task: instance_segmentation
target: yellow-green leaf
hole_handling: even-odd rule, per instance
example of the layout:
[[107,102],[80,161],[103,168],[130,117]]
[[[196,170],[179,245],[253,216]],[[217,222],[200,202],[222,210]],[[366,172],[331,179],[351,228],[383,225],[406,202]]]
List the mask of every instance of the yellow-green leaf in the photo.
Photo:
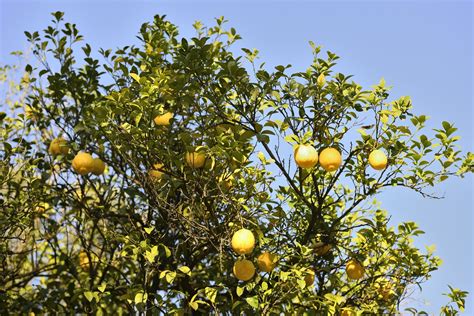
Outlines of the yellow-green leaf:
[[136,294],[134,300],[135,304],[145,303],[147,301],[147,297],[148,297],[147,293],[140,292]]
[[182,266],[178,268],[178,270],[185,274],[190,275],[191,275],[191,271],[189,267],[185,266]]
[[208,299],[213,303],[214,303],[218,292],[216,288],[208,287],[206,287],[205,290],[205,294]]
[[103,282],[99,287],[98,285],[98,290],[103,293],[105,291],[107,284]]
[[244,290],[244,289],[243,287],[239,287],[239,285],[236,289],[236,292],[239,297],[243,294]]
[[199,307],[199,306],[198,302],[192,301],[194,302],[189,302],[189,306],[194,310],[196,311]]
[[90,291],[86,291],[88,292],[84,292],[84,295],[89,302],[91,302],[94,298],[94,293]]
[[140,76],[134,73],[130,73],[130,75],[133,79],[139,83],[140,81]]
[[258,302],[258,297],[256,296],[252,296],[254,297],[250,297],[246,298],[246,302],[251,306],[254,308],[258,308],[259,303]]
[[145,227],[144,229],[147,234],[150,234],[154,229],[154,227]]
[[174,280],[176,276],[176,272],[171,271],[167,273],[165,279],[166,277],[166,281],[169,283],[172,283]]
[[146,251],[145,254],[146,259],[151,263],[153,263],[154,262],[156,257],[158,254],[158,248],[157,246],[153,246],[150,250],[151,251]]

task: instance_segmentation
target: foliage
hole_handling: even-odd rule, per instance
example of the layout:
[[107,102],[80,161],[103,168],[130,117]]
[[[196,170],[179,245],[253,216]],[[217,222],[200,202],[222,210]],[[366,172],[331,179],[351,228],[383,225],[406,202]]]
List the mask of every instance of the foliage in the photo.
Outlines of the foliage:
[[[21,312],[123,314],[138,312],[162,313],[337,314],[344,308],[375,314],[395,313],[412,288],[425,282],[441,263],[430,248],[423,252],[413,245],[414,238],[424,233],[413,221],[390,227],[388,214],[373,197],[382,190],[400,186],[436,198],[428,189],[452,176],[462,176],[473,171],[473,153],[463,156],[457,145],[456,127],[446,121],[435,131],[426,131],[427,116],[413,114],[409,96],[389,101],[389,88],[383,80],[367,91],[346,75],[333,71],[339,57],[328,51],[323,58],[320,48],[311,43],[314,59],[307,71],[290,73],[291,66],[277,66],[272,72],[257,63],[258,51],[243,48],[243,56],[231,52],[239,36],[233,28],[225,30],[223,18],[217,18],[215,26],[207,28],[197,21],[195,38],[178,38],[178,29],[161,15],[140,27],[140,46],[128,46],[115,50],[101,50],[98,60],[87,43],[77,49],[83,39],[74,24],[64,23],[62,12],[55,12],[52,24],[42,32],[25,33],[39,64],[27,66],[20,84],[11,84],[1,116],[1,161],[0,266],[0,309]],[[297,144],[311,144],[319,151],[329,146],[337,148],[343,155],[342,167],[331,173],[319,167],[298,170],[290,153]],[[257,256],[265,250],[279,256],[276,268],[270,273],[259,272],[248,282],[238,281],[231,272],[235,260],[244,257],[256,263]],[[77,152],[86,151],[105,161],[108,170],[101,176],[76,174],[70,164]],[[233,233],[243,227],[253,231],[258,243],[252,254],[238,256],[229,245]],[[366,163],[370,151],[382,148],[389,157],[387,169],[374,172]],[[366,274],[361,280],[348,280],[343,267],[352,258],[363,264]],[[71,149],[66,156],[48,154],[49,143],[58,136],[66,139]],[[205,168],[192,168],[186,164],[185,154],[196,150],[207,155]],[[152,119],[165,112],[173,112],[170,125],[156,126]],[[449,296],[461,310],[466,293],[453,289]],[[12,82],[10,67],[1,70],[2,82]],[[310,270],[315,272],[315,283],[308,286],[304,280]],[[157,168],[164,174],[159,180],[149,176],[149,170]],[[448,316],[457,313],[455,305],[447,305],[442,312]],[[316,250],[321,243],[331,246],[325,255]]]

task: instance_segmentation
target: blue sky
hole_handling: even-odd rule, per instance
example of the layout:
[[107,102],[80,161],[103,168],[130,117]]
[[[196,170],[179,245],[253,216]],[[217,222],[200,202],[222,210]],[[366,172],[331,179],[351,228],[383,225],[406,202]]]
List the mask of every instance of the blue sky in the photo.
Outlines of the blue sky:
[[[468,1],[435,2],[431,1],[348,1],[342,2],[298,1],[156,1],[36,1],[0,0],[0,63],[15,61],[7,54],[11,51],[26,49],[28,45],[22,32],[40,30],[49,24],[50,12],[58,10],[66,12],[66,20],[75,24],[93,48],[114,48],[136,42],[136,35],[141,23],[152,20],[153,14],[166,14],[170,21],[178,25],[182,36],[194,35],[191,24],[197,19],[208,25],[213,23],[213,18],[224,15],[243,37],[240,46],[260,49],[260,61],[265,61],[268,67],[280,64],[292,64],[295,71],[305,70],[312,60],[309,39],[341,56],[337,71],[355,75],[354,80],[368,88],[384,77],[388,84],[393,86],[392,97],[407,95],[412,97],[415,113],[431,116],[428,127],[437,128],[443,120],[454,122],[462,138],[459,144],[466,150],[473,151],[473,79],[473,4]],[[440,295],[447,290],[447,284],[473,292],[473,184],[472,175],[464,179],[452,179],[435,188],[435,192],[446,196],[444,200],[429,200],[401,189],[389,189],[379,197],[383,207],[391,212],[394,224],[401,221],[417,221],[426,234],[416,242],[419,246],[437,244],[437,253],[445,262],[425,285],[422,293],[414,294],[412,303],[434,313],[447,299]],[[469,297],[466,315],[473,314],[473,299]]]

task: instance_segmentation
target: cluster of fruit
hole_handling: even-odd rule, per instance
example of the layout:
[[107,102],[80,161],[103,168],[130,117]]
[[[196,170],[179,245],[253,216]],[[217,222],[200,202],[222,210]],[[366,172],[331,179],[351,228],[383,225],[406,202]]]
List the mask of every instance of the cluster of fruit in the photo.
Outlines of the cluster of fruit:
[[[318,162],[325,171],[332,172],[338,169],[342,163],[342,157],[340,152],[335,148],[329,147],[324,149],[318,154],[317,150],[311,145],[298,145],[294,152],[294,158],[298,166],[302,168],[313,168]],[[243,228],[234,233],[231,241],[231,245],[234,251],[239,255],[247,255],[251,253],[255,246],[255,238],[252,232],[247,229]],[[254,277],[256,269],[252,261],[247,259],[239,259],[234,263],[233,272],[236,278],[243,281],[248,281]],[[258,256],[257,261],[258,268],[264,272],[270,272],[276,267],[278,259],[276,255],[269,252],[263,252]],[[387,157],[383,151],[375,149],[371,152],[368,159],[370,166],[376,170],[382,170],[386,168],[387,164]],[[365,272],[364,267],[355,259],[350,259],[346,265],[346,273],[348,278],[354,280],[362,278]],[[201,168],[205,165],[206,157],[203,153],[195,152],[188,152],[185,156],[186,164],[192,168]],[[154,120],[155,124],[159,126],[168,126],[174,115],[167,111],[166,113],[156,116]],[[149,172],[150,179],[161,179],[163,175],[163,164],[157,162]],[[328,253],[333,246],[324,243],[315,249],[316,255],[324,255]],[[313,269],[307,269],[305,278],[304,279],[307,287],[314,283],[315,273]],[[231,185],[230,180],[225,183]]]
[[[307,169],[312,168],[319,162],[319,163],[324,170],[331,172],[337,170],[342,163],[342,156],[338,149],[330,147],[323,149],[319,155],[316,149],[310,145],[298,145],[294,151],[294,156],[296,163],[299,167]],[[387,164],[387,157],[383,151],[376,149],[369,154],[369,165],[376,170],[382,170],[386,168]]]
[[[240,255],[247,255],[251,253],[255,246],[255,238],[252,232],[248,229],[242,228],[234,233],[231,242],[231,246],[236,253]],[[238,259],[233,266],[233,272],[237,279],[244,281],[250,280],[255,275],[255,267],[252,261],[245,259]],[[267,252],[263,252],[257,259],[257,264],[260,270],[266,272],[271,272],[275,267],[277,263],[277,258],[274,254]]]
[[[310,145],[298,145],[294,151],[294,157],[298,166],[302,168],[312,168],[319,162],[323,169],[330,172],[337,170],[342,163],[342,156],[338,149],[330,147],[323,149],[319,155],[316,149]],[[383,151],[376,149],[371,152],[368,159],[371,166],[376,170],[382,170],[386,168],[387,164],[387,157]],[[205,164],[206,158],[204,154],[196,152],[190,152],[186,154],[185,158],[188,165],[193,168],[202,168]],[[154,119],[155,124],[159,126],[169,126],[173,115],[170,111],[165,113],[157,116]],[[161,179],[162,174],[160,170],[163,166],[162,164],[155,164],[152,170],[150,170],[149,175],[153,178]]]
[[[234,233],[231,240],[231,248],[239,255],[248,255],[254,250],[255,244],[255,238],[252,232],[248,229],[242,228]],[[233,272],[236,278],[243,281],[247,281],[253,278],[256,270],[252,261],[247,259],[239,259],[234,263]],[[277,266],[278,257],[274,254],[267,252],[262,252],[257,259],[257,264],[259,269],[264,272],[270,272]],[[350,259],[346,265],[346,273],[348,278],[352,280],[356,280],[363,277],[365,273],[364,267],[355,259]],[[307,286],[313,285],[315,278],[315,272],[311,269],[307,269],[304,280]],[[324,245],[317,250],[318,255],[324,255],[332,248],[328,245]]]
[[[96,175],[101,175],[104,171],[106,166],[104,162],[99,158],[93,158],[89,153],[83,152],[79,152],[72,161],[72,167],[77,173],[81,175],[85,175],[89,173]],[[49,149],[49,153],[53,156],[63,155],[64,156],[68,154],[70,149],[65,139],[60,137],[53,140],[50,144]]]

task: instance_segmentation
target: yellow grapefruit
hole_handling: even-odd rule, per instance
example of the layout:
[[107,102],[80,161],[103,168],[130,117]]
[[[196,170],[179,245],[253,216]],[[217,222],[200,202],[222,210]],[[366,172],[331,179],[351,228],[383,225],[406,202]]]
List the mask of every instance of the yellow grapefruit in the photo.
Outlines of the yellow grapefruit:
[[234,251],[238,254],[248,254],[252,252],[255,246],[255,238],[253,234],[250,230],[243,228],[234,233],[231,241],[231,245]]
[[315,278],[315,274],[314,270],[309,270],[305,276],[304,280],[307,287],[311,286],[314,282]]
[[298,145],[295,150],[294,153],[294,157],[297,165],[302,168],[311,168],[315,166],[317,164],[318,160],[318,154],[316,150],[313,146],[309,145]]
[[185,154],[186,163],[192,168],[201,168],[204,166],[206,159],[206,157],[204,153],[196,152],[189,152]]
[[69,148],[67,142],[64,138],[60,137],[61,138],[56,138],[51,141],[49,148],[49,153],[54,156],[61,155],[67,155],[69,152]]
[[361,278],[364,276],[365,270],[363,266],[356,260],[354,259],[350,259],[346,265],[346,272],[349,279],[356,280]]
[[170,121],[173,117],[173,113],[169,112],[164,113],[164,114],[156,116],[154,119],[155,124],[159,126],[165,126],[170,125]]
[[82,175],[86,175],[87,173],[91,172],[93,167],[94,161],[93,157],[88,153],[83,152],[79,152],[74,158],[72,162],[72,166],[74,170],[78,173]]
[[264,252],[258,256],[257,260],[257,264],[260,270],[264,271],[265,272],[271,272],[275,267],[277,263],[277,261],[276,263],[277,257],[273,254],[268,252]]
[[99,158],[95,158],[94,157],[92,166],[91,171],[94,175],[100,175],[104,172],[106,164]]
[[236,278],[243,281],[247,281],[251,279],[254,276],[255,272],[255,268],[254,264],[250,261],[245,259],[241,260],[237,260],[234,265],[233,268],[233,272]]
[[355,316],[356,314],[355,312],[349,309],[343,309],[340,314],[340,316]]
[[154,164],[152,169],[148,171],[148,174],[151,180],[153,181],[160,180],[162,177],[164,173],[158,169],[162,169],[164,165],[160,163],[155,163],[157,164]]
[[219,184],[223,190],[229,190],[231,189],[233,185],[233,181],[234,177],[232,175],[228,176],[221,175],[219,178]]
[[[87,254],[85,251],[81,251],[79,254],[79,263],[82,269],[85,270],[90,269],[91,265],[91,263]],[[95,254],[91,254],[92,263],[95,263],[99,261],[97,256]]]
[[378,292],[380,296],[381,296],[383,300],[387,301],[395,294],[390,283],[387,283],[379,285]]
[[376,170],[382,170],[386,168],[387,164],[387,157],[383,151],[379,150],[374,150],[370,153],[369,158],[369,162],[370,166]]
[[327,244],[322,242],[317,242],[319,243],[316,243],[314,248],[315,252],[318,256],[323,256],[327,254],[332,248],[332,246],[331,244]]
[[337,149],[329,147],[330,148],[325,148],[319,155],[319,162],[320,164],[326,171],[330,172],[334,171],[338,169],[342,162],[342,158],[340,153]]

